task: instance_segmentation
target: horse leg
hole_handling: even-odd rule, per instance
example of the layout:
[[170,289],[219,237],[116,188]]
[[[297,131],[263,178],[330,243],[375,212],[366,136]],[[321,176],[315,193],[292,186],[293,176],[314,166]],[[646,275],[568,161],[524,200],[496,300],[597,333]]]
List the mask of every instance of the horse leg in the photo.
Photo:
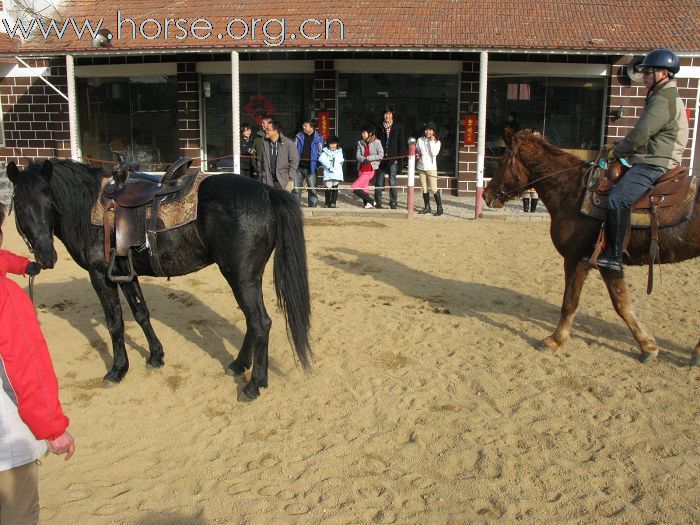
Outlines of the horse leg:
[[150,322],[150,315],[137,277],[131,282],[120,284],[135,319],[143,330],[148,342],[150,354],[146,364],[154,368],[160,368],[165,364],[163,359],[164,353],[162,345],[155,333]]
[[265,309],[262,292],[262,278],[257,276],[250,276],[244,279],[240,278],[240,272],[236,273],[221,270],[233,290],[237,301],[246,318],[246,334],[239,354],[229,367],[236,375],[240,375],[252,365],[251,381],[244,387],[243,392],[248,399],[256,399],[260,394],[260,388],[268,387],[268,355],[269,333],[272,322]]
[[601,274],[606,284],[613,306],[620,317],[624,320],[640,347],[642,354],[640,358],[641,362],[646,362],[656,357],[659,352],[655,339],[639,321],[636,316],[628,289],[622,273],[600,268]]
[[108,329],[112,340],[113,354],[113,363],[111,368],[108,373],[104,376],[105,380],[117,383],[121,381],[127,372],[129,367],[128,357],[126,352],[124,340],[124,326],[121,307],[119,300],[117,285],[108,281],[105,274],[93,270],[89,272],[91,282],[97,294],[103,309]]
[[547,350],[555,350],[565,343],[569,338],[574,316],[578,305],[582,288],[589,271],[589,267],[581,262],[576,258],[565,259],[565,288],[561,310],[561,314],[559,323],[554,333],[543,340],[538,344],[538,349],[542,351]]

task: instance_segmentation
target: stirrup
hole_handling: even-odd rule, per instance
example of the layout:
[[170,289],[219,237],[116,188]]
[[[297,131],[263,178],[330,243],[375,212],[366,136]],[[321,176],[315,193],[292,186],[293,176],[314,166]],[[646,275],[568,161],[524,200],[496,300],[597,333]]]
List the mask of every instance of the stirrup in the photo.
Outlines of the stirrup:
[[110,260],[107,271],[107,278],[111,281],[116,283],[129,282],[133,281],[136,275],[133,265],[132,256],[132,251],[130,248],[127,253],[127,259],[128,273],[125,275],[115,275],[115,264],[117,256],[115,248],[110,249]]

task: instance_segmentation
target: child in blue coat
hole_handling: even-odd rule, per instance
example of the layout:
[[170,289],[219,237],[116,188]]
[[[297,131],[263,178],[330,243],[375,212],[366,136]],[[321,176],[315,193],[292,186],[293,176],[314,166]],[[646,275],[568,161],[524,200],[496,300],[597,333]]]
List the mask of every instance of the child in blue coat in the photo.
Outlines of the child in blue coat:
[[339,183],[343,181],[343,167],[344,159],[342,150],[339,146],[339,142],[337,136],[330,136],[327,142],[327,145],[322,151],[319,157],[319,163],[323,166],[324,172],[324,183],[327,189],[325,191],[325,206],[328,208],[335,208],[337,200]]

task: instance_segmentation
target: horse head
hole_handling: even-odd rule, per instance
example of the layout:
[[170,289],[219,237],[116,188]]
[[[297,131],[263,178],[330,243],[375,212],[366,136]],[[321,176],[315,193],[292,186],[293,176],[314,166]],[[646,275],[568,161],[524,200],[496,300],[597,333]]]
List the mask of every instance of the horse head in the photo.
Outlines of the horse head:
[[488,207],[502,208],[506,202],[519,196],[530,187],[530,174],[523,162],[522,154],[524,150],[531,148],[535,141],[541,141],[541,135],[528,129],[513,134],[511,129],[506,129],[504,137],[506,149],[499,161],[493,176],[484,191],[483,197]]
[[7,175],[13,186],[13,205],[15,212],[16,228],[35,257],[36,262],[43,268],[53,268],[57,258],[57,254],[53,244],[53,237],[55,216],[54,211],[55,207],[50,183],[53,169],[50,160],[40,163],[32,163],[27,169],[20,171],[14,162],[10,162],[7,168]]

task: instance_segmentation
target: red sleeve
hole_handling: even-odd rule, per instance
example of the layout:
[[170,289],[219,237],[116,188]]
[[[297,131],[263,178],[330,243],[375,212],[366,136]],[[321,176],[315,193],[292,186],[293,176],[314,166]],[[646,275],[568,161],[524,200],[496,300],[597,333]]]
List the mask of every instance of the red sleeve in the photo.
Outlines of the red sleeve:
[[30,261],[30,260],[26,258],[5,250],[0,250],[0,275],[6,275],[7,273],[11,273],[21,275],[25,274],[26,267]]
[[56,439],[68,428],[69,420],[63,413],[58,396],[58,383],[46,342],[41,331],[34,308],[25,292],[13,281],[5,277],[0,277],[0,370],[4,388],[16,404],[21,418],[29,428],[37,439]]

